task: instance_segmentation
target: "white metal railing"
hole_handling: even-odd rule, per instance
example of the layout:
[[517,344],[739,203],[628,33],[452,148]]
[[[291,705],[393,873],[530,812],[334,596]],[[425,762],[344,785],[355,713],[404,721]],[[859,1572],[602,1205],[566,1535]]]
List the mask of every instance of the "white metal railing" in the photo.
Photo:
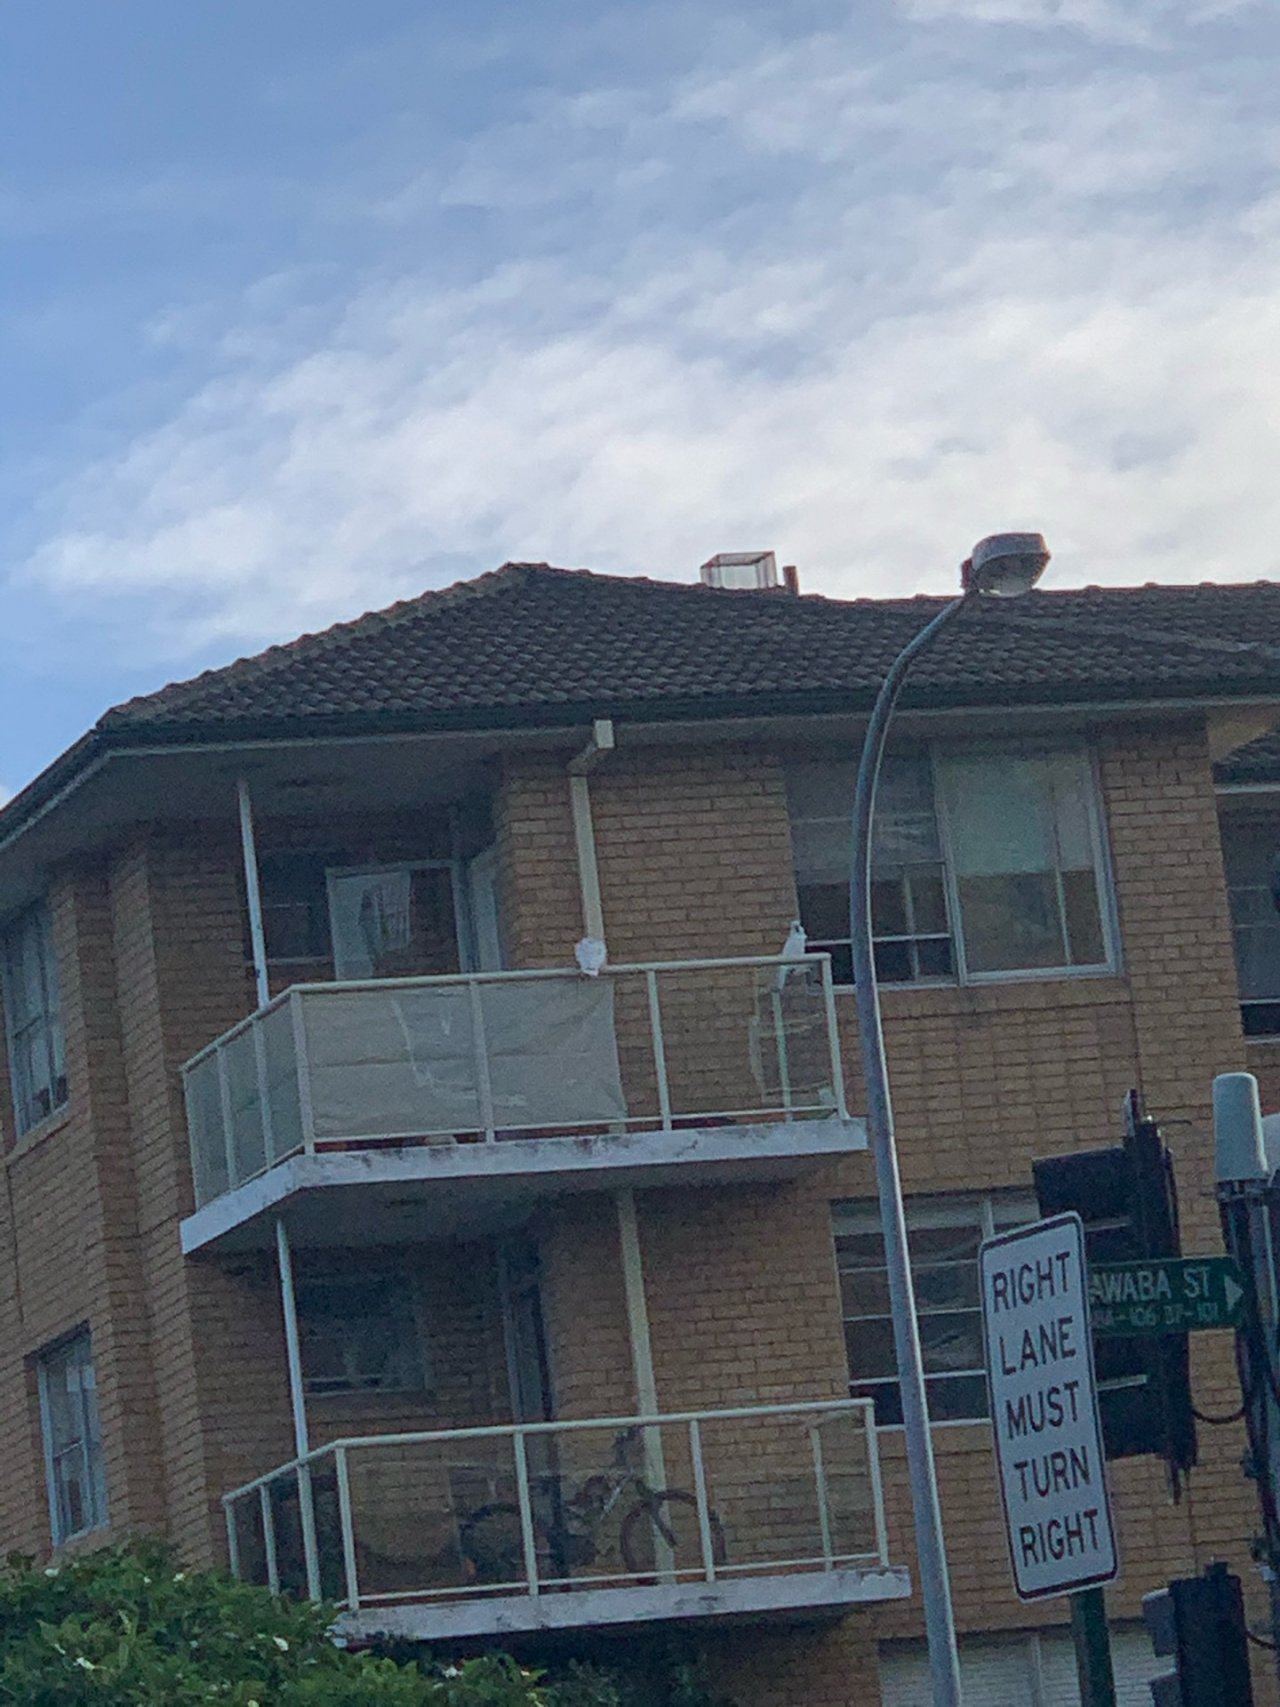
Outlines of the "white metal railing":
[[830,956],[817,954],[799,960],[773,956],[607,966],[598,978],[563,969],[297,985],[253,1013],[187,1062],[183,1074],[197,1206],[202,1205],[300,1151],[470,1139],[486,1140],[846,1116]]
[[[846,1400],[339,1439],[248,1482],[223,1497],[231,1567],[236,1576],[279,1590],[336,1602],[351,1613],[367,1606],[549,1593],[851,1568],[886,1569],[890,1562],[872,1401]],[[645,1468],[662,1464],[663,1484],[655,1489]]]

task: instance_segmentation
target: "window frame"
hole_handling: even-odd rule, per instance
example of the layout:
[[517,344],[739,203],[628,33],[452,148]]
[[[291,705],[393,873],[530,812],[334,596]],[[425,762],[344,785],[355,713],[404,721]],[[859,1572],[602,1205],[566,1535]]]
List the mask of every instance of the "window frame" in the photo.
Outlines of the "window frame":
[[[1027,1224],[1039,1218],[1039,1210],[1032,1190],[1013,1187],[971,1192],[913,1194],[905,1200],[909,1250],[912,1242],[912,1215],[954,1211],[956,1228],[971,1226],[976,1207],[980,1243],[1000,1231]],[[847,1345],[850,1328],[856,1324],[892,1322],[891,1310],[847,1314],[844,1301],[844,1276],[847,1271],[838,1254],[840,1213],[863,1212],[880,1241],[881,1262],[864,1265],[859,1273],[885,1272],[885,1265],[878,1203],[874,1198],[836,1199],[831,1205],[833,1246],[842,1334]],[[984,1408],[981,1415],[930,1417],[932,1428],[989,1426],[990,1418],[985,1363],[959,1370],[925,1373],[926,1393],[934,1383],[982,1378]],[[878,1389],[897,1390],[897,1372],[855,1379],[850,1369],[848,1383],[851,1397],[869,1398],[875,1411]],[[922,1311],[917,1294],[917,1325],[925,1317],[980,1313],[980,1306]],[[913,1284],[917,1281],[920,1267],[938,1266],[929,1262],[919,1263],[912,1251],[911,1267]],[[902,1422],[875,1417],[877,1430],[903,1427]],[[996,1216],[1000,1205],[1024,1214],[1026,1219]],[[974,1272],[976,1281],[978,1255],[974,1254]]]
[[[994,984],[1119,976],[1123,969],[1112,857],[1106,823],[1105,798],[1096,748],[1086,740],[1005,743],[986,741],[976,743],[932,742],[922,748],[903,748],[886,755],[886,763],[897,757],[925,757],[928,765],[941,860],[943,890],[953,970],[951,974],[897,980],[878,975],[877,982],[882,990],[968,987]],[[1088,784],[1084,802],[1104,958],[1095,963],[973,971],[969,966],[946,795],[939,778],[940,765],[950,756],[1002,758],[1073,757],[1080,761]],[[873,943],[940,939],[936,932],[908,939],[889,933],[873,935]],[[814,943],[845,945],[849,938],[814,937]],[[1055,867],[1061,909],[1061,870]],[[819,759],[799,762],[813,764],[840,762]],[[851,991],[852,979],[835,987]]]
[[[0,936],[0,990],[3,994],[10,1089],[15,1136],[20,1141],[53,1117],[70,1102],[62,1012],[59,970],[50,910],[44,899],[16,916]],[[21,954],[21,945],[28,931],[36,933],[41,1007],[17,1024],[18,997],[13,964],[15,946]],[[42,1037],[47,1083],[39,1093],[32,1089],[30,1097],[24,1097],[21,1082],[24,1048],[19,1045],[32,1031]],[[47,1092],[50,1106],[36,1114],[28,1105]]]
[[[425,1399],[433,1390],[433,1373],[426,1334],[421,1288],[417,1276],[388,1266],[357,1266],[352,1268],[299,1274],[295,1282],[296,1301],[304,1393],[309,1400],[358,1402],[385,1399]],[[415,1371],[413,1380],[392,1386],[348,1385],[316,1385],[317,1377],[308,1375],[305,1365],[306,1354],[303,1321],[302,1295],[306,1288],[340,1286],[381,1281],[394,1289],[403,1289],[407,1306],[407,1322]],[[360,1319],[356,1314],[346,1317],[348,1323]]]
[[[1231,830],[1244,832],[1261,825],[1273,835],[1276,850],[1280,855],[1280,803],[1273,797],[1261,811],[1256,805],[1230,805],[1219,802],[1219,830],[1223,853],[1223,871],[1227,902],[1233,961],[1236,973],[1242,1032],[1247,1042],[1280,1043],[1280,957],[1277,963],[1276,993],[1268,996],[1246,996],[1243,989],[1240,939],[1244,930],[1257,927],[1246,920],[1243,924],[1237,918],[1235,899],[1238,895],[1264,890],[1270,902],[1270,885],[1232,882],[1227,849]],[[1252,1029],[1248,1018],[1253,1012],[1266,1014],[1269,1009],[1274,1012],[1274,1022],[1259,1030]],[[1280,914],[1273,924],[1269,918],[1266,929],[1280,933]]]
[[[100,1415],[97,1400],[97,1379],[91,1332],[86,1326],[44,1349],[36,1358],[37,1384],[51,1543],[57,1549],[81,1537],[110,1527],[109,1504]],[[78,1412],[79,1432],[76,1438],[63,1446],[55,1446],[50,1381],[55,1369],[77,1357],[81,1357]],[[79,1452],[82,1486],[87,1496],[89,1520],[76,1529],[63,1528],[59,1465],[69,1452]],[[86,1368],[91,1378],[87,1389],[83,1379]],[[93,1393],[91,1405],[86,1399],[86,1391]]]

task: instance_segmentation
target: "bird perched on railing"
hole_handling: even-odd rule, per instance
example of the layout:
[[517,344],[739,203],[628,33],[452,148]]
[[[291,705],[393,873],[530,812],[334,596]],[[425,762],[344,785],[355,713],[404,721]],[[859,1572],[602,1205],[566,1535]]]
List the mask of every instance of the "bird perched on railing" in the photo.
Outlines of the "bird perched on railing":
[[[780,952],[783,959],[787,961],[800,961],[805,958],[807,947],[807,934],[803,925],[799,918],[791,921],[787,937]],[[781,965],[776,968],[774,975],[774,989],[780,993],[785,986],[791,967]]]
[[594,977],[598,975],[607,962],[607,947],[602,939],[587,934],[575,944],[575,956],[579,969],[584,975]]

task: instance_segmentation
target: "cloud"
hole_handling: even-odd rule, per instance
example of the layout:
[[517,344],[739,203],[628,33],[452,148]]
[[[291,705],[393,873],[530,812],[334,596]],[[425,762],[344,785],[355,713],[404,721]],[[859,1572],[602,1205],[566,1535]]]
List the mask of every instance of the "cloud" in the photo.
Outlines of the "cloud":
[[[134,650],[170,658],[264,642],[518,556],[685,577],[713,550],[768,545],[799,562],[806,587],[847,594],[942,588],[975,536],[1001,527],[1039,526],[1052,538],[1060,582],[1243,578],[1277,572],[1280,437],[1272,377],[1280,347],[1280,205],[1266,189],[1280,129],[1263,95],[1225,91],[1195,51],[1196,28],[1226,22],[1222,64],[1249,51],[1243,9],[1079,0],[912,0],[906,21],[834,21],[799,38],[739,37],[735,59],[680,66],[661,79],[539,94],[450,159],[388,185],[373,214],[392,225],[466,205],[499,222],[508,254],[447,287],[409,262],[341,276],[282,273],[212,317],[225,327],[206,380],[184,403],[48,495],[21,579],[68,606],[119,614]],[[1123,13],[1163,45],[1123,61],[1022,28],[1066,23],[1099,40]],[[995,58],[960,25],[1004,25],[1008,54]]]

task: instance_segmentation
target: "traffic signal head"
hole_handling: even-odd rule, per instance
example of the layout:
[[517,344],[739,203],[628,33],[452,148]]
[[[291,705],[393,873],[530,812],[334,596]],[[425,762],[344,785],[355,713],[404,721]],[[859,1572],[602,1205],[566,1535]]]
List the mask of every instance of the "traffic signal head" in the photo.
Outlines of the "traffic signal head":
[[[1131,1092],[1127,1135],[1123,1145],[1040,1160],[1032,1165],[1040,1212],[1046,1217],[1074,1209],[1083,1222],[1089,1263],[1117,1263],[1181,1255],[1172,1164],[1155,1123],[1145,1118]],[[1094,1349],[1104,1441],[1108,1459],[1152,1453],[1164,1458],[1174,1478],[1196,1463],[1197,1445],[1190,1390],[1188,1338],[1184,1333],[1146,1337],[1096,1339]]]
[[1168,1587],[1143,1596],[1143,1615],[1156,1656],[1171,1658],[1173,1666],[1149,1682],[1154,1707],[1251,1707],[1253,1699],[1249,1672],[1246,1629],[1240,1580],[1217,1562],[1198,1578],[1173,1579]]

